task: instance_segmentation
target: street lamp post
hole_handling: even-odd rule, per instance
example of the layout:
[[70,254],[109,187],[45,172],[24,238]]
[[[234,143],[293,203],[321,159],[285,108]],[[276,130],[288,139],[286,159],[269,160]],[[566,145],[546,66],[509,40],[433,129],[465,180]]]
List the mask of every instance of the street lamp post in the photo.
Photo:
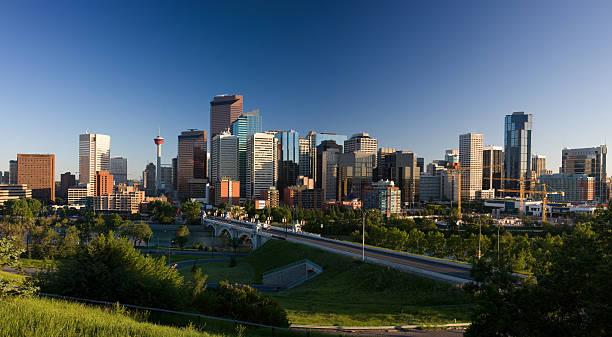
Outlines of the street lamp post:
[[479,232],[478,249],[478,259],[482,258],[481,257],[481,220],[479,215]]
[[365,261],[365,210],[362,210],[362,261]]

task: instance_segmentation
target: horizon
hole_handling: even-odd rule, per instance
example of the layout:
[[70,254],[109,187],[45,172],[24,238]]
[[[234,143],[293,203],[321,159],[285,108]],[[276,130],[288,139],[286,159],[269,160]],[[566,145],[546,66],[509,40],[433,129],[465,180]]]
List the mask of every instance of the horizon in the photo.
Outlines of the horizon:
[[65,171],[78,172],[78,135],[86,131],[111,135],[111,155],[128,158],[128,178],[140,179],[147,162],[155,163],[155,146],[152,140],[160,129],[165,141],[162,151],[162,163],[167,164],[176,156],[178,134],[190,128],[209,131],[209,103],[215,95],[234,93],[244,95],[245,112],[259,108],[264,130],[296,130],[303,136],[310,130],[348,135],[367,131],[380,145],[414,152],[427,163],[443,158],[444,150],[458,148],[459,135],[470,132],[484,134],[484,145],[503,146],[504,116],[520,110],[534,115],[532,153],[547,156],[547,169],[558,172],[563,147],[578,148],[606,145],[612,114],[611,82],[612,24],[605,14],[612,4],[603,1],[584,4],[566,2],[494,4],[480,1],[442,5],[388,1],[383,6],[366,2],[336,2],[288,3],[278,2],[231,4],[185,3],[180,7],[157,1],[154,6],[117,2],[95,3],[0,3],[0,41],[12,48],[0,55],[0,110],[10,126],[2,131],[0,155],[0,170],[8,171],[8,161],[16,158],[18,153],[51,153],[56,155],[56,179]]

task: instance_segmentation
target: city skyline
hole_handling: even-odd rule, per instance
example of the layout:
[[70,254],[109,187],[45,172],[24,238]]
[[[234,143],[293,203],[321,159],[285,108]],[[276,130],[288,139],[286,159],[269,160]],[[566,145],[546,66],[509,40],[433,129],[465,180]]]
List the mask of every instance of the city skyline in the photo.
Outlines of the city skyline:
[[[162,4],[145,9],[135,5],[125,7],[123,15],[115,12],[118,3],[72,4],[60,10],[51,4],[0,3],[0,40],[14,47],[1,55],[0,111],[12,124],[1,134],[0,169],[5,172],[18,153],[53,153],[56,158],[56,180],[63,171],[78,172],[78,136],[87,130],[112,136],[111,155],[129,158],[128,178],[138,178],[148,162],[155,162],[155,147],[151,142],[160,127],[165,140],[162,164],[170,164],[177,151],[177,136],[186,129],[210,130],[209,102],[218,94],[238,94],[244,96],[244,112],[260,108],[264,130],[298,130],[302,136],[311,130],[348,135],[365,131],[378,140],[378,146],[414,152],[428,162],[442,158],[445,149],[457,148],[457,136],[466,132],[484,134],[484,145],[504,146],[503,116],[519,110],[533,115],[533,153],[547,155],[547,168],[556,173],[561,165],[561,149],[590,147],[606,144],[607,127],[612,121],[612,106],[609,59],[612,55],[612,24],[605,15],[611,4],[605,2],[585,4],[520,2],[500,5],[481,2],[454,4],[439,8],[429,4],[390,2],[386,7],[360,2],[242,5],[187,4],[180,8]],[[233,26],[223,22],[234,15],[241,20]],[[385,24],[373,24],[385,16]],[[319,24],[312,28],[313,17]]]

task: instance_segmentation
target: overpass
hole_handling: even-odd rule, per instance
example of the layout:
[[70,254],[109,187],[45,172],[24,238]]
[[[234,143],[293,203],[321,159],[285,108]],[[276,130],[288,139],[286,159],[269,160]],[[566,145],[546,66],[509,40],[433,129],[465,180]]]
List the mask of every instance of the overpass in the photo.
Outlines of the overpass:
[[227,236],[231,239],[238,238],[245,242],[251,242],[254,250],[260,247],[272,237],[272,235],[261,230],[261,226],[252,225],[248,226],[235,224],[222,218],[210,217],[202,217],[202,224],[206,226],[211,227],[216,237],[223,236]]
[[[387,266],[429,278],[449,282],[455,284],[463,284],[472,281],[470,274],[471,265],[430,257],[395,251],[376,247],[366,246],[364,250],[365,261]],[[271,238],[281,239],[307,245],[332,252],[361,259],[362,255],[362,246],[359,244],[326,238],[311,233],[287,231],[286,229],[272,226],[265,231]],[[241,228],[246,231],[258,227],[258,225],[245,221],[208,216],[207,220],[235,228]],[[265,232],[259,229],[257,233]]]

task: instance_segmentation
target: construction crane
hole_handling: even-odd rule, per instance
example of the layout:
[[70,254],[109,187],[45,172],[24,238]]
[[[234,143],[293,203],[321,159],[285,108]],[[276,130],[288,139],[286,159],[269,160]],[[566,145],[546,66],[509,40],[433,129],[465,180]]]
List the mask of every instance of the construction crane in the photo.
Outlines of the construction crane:
[[462,201],[461,190],[462,190],[461,183],[461,171],[473,170],[474,169],[484,169],[489,168],[502,167],[502,164],[485,166],[469,167],[461,167],[460,163],[453,163],[453,166],[450,168],[457,170],[458,174],[458,210],[459,220],[461,220],[462,216],[462,204],[461,206]]
[[[524,185],[526,181],[530,181],[534,179],[524,179],[522,176],[520,179],[510,178],[492,178],[486,177],[482,179],[490,180],[488,179],[496,180],[515,181],[520,182],[519,187],[519,191],[517,191],[519,194],[520,205],[520,209],[521,213],[523,212],[524,208],[525,190]],[[498,189],[498,191],[503,191],[500,189]]]
[[[542,191],[536,190],[523,190],[523,192],[526,192],[536,194],[541,194],[543,195],[542,204],[542,222],[545,222],[547,218],[547,198],[549,194],[565,196],[563,191],[547,191],[547,187],[546,184],[542,184],[543,189]],[[501,192],[505,192],[516,193],[521,191],[516,190],[512,190],[500,189]],[[523,201],[521,198],[521,205]],[[522,214],[522,209],[521,212]]]

